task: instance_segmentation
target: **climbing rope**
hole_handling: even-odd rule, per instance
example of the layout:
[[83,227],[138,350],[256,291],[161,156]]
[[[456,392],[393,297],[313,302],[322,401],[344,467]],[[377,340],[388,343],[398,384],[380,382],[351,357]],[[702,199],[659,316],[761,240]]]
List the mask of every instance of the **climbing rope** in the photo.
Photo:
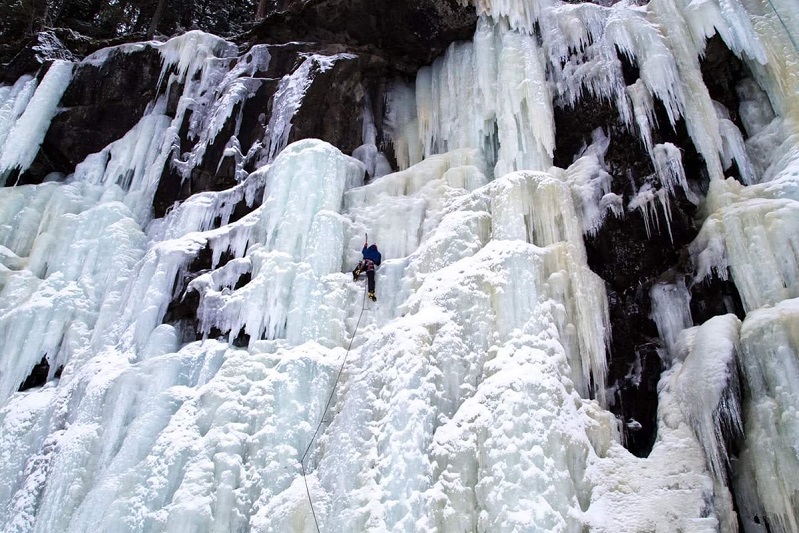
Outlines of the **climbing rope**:
[[337,388],[349,353],[358,329],[361,319],[366,308],[366,289],[364,289],[364,297],[360,314],[354,330],[348,347],[340,367],[332,389],[328,398],[327,403],[314,433],[301,459],[301,463],[302,473],[308,499],[311,509],[317,532],[321,533],[312,500],[306,476],[306,469],[305,460],[320,430]]

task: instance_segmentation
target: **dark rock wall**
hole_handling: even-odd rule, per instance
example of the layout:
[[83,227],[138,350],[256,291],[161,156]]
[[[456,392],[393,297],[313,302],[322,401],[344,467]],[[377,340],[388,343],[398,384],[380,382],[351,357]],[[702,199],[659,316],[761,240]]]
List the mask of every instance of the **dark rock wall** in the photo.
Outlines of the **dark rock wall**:
[[281,2],[277,9],[242,38],[251,43],[282,43],[294,41],[309,41],[325,45],[333,43],[345,46],[354,52],[380,56],[386,59],[392,67],[411,76],[420,66],[429,63],[443,52],[452,41],[470,39],[474,32],[477,18],[473,7],[460,5],[454,0],[415,0],[411,2],[363,0],[312,0],[303,2]]
[[[692,294],[691,308],[695,326],[712,317],[731,312],[743,317],[740,299],[733,284],[716,278],[694,284],[686,247],[697,235],[699,227],[696,221],[697,208],[680,191],[670,204],[670,235],[661,206],[656,207],[659,224],[648,237],[641,211],[627,212],[623,219],[608,217],[595,236],[585,236],[589,267],[605,280],[608,295],[612,334],[609,356],[608,384],[611,390],[612,411],[623,421],[627,446],[635,455],[647,457],[655,441],[657,426],[657,383],[664,366],[662,360],[664,349],[651,314],[650,288],[657,281],[671,282],[679,276],[685,276]],[[605,159],[612,181],[612,192],[622,197],[626,208],[639,188],[655,173],[643,144],[635,133],[622,124],[614,104],[587,97],[573,107],[557,107],[555,111],[556,143],[555,165],[566,168],[583,147],[590,144],[592,130],[602,127],[611,140]],[[740,127],[737,116],[738,100],[734,86],[747,75],[744,66],[716,35],[709,42],[701,68],[712,99],[724,104]],[[684,166],[689,183],[695,190],[707,192],[708,179],[704,162],[697,152],[682,121],[672,129],[662,105],[656,102],[659,129],[653,132],[653,143],[671,142],[681,149]],[[625,82],[631,85],[638,77],[637,66],[626,62],[624,66]],[[726,175],[737,176],[737,169],[733,168]]]
[[124,136],[142,117],[148,104],[155,98],[158,80],[161,70],[161,56],[153,47],[144,47],[141,51],[127,54],[119,53],[113,54],[109,61],[99,66],[81,63],[76,66],[72,79],[60,103],[61,110],[52,121],[36,159],[31,167],[22,177],[21,183],[39,183],[50,171],[69,173],[90,154],[98,152],[112,142]]

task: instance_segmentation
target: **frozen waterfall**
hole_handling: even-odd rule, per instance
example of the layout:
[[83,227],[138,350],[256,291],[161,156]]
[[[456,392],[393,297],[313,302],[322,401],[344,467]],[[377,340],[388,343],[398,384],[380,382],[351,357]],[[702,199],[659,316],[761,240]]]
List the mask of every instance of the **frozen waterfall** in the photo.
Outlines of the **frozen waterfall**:
[[[455,43],[411,82],[394,79],[385,96],[386,117],[363,113],[363,143],[352,156],[317,138],[289,143],[294,119],[315,76],[352,54],[309,54],[277,83],[261,138],[244,147],[239,138],[242,105],[258,91],[272,59],[267,45],[243,53],[226,40],[193,30],[172,40],[98,51],[83,62],[100,66],[143,45],[157,49],[163,64],[157,95],[131,130],[76,166],[74,173],[37,184],[0,187],[0,530],[18,532],[315,532],[299,462],[336,384],[336,393],[310,457],[308,481],[321,531],[389,531],[684,532],[726,531],[789,532],[799,529],[799,106],[799,56],[796,18],[789,1],[733,0],[567,3],[556,0],[461,0],[480,14],[473,41]],[[648,234],[671,231],[670,206],[680,196],[696,207],[700,229],[683,258],[691,274],[663,278],[647,292],[664,351],[655,445],[646,459],[626,451],[607,379],[611,320],[605,281],[589,267],[585,241],[613,217],[630,224],[639,211]],[[621,123],[640,140],[654,173],[626,200],[614,192],[605,158],[612,133],[598,128],[571,164],[556,167],[555,107],[573,105],[586,94],[614,105]],[[76,65],[58,60],[40,79],[28,75],[0,89],[0,181],[18,176],[32,164]],[[155,219],[152,204],[166,165],[186,180],[224,130],[237,184],[227,190],[197,192]],[[716,33],[752,74],[738,86],[742,132],[704,85],[699,64],[708,38]],[[692,323],[690,287],[714,276],[735,283],[746,315],[720,314],[700,324]],[[680,148],[656,136],[658,107],[671,125],[684,124],[708,177],[707,192],[691,186]],[[349,272],[358,261],[365,233],[383,252],[374,304]],[[389,173],[387,155],[376,146],[376,118],[385,126],[399,170]],[[45,385],[21,391],[19,387],[42,359],[50,366]],[[193,300],[197,316],[170,320],[172,309]],[[641,71],[636,83],[625,82],[622,55]],[[353,340],[340,382],[335,377]]]

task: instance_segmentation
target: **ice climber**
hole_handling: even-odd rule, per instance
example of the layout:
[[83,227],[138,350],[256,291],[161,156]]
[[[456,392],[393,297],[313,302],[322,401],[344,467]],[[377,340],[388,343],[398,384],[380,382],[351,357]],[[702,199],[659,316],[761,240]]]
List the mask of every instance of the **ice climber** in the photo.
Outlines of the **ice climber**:
[[376,244],[368,245],[368,238],[362,250],[363,259],[353,271],[353,280],[357,281],[362,272],[366,272],[368,288],[368,296],[372,301],[376,301],[375,288],[375,268],[381,264],[382,256],[378,249]]

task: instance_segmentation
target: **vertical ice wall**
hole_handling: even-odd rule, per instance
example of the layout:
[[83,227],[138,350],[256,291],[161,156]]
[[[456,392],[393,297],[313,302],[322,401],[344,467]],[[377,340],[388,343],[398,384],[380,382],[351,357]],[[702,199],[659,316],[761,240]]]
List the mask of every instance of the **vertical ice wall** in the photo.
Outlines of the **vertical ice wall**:
[[[354,263],[363,230],[374,227],[387,257],[378,278],[379,307],[368,310],[328,426],[314,453],[310,480],[325,527],[348,530],[418,527],[446,530],[458,522],[478,529],[534,526],[581,530],[590,501],[612,487],[618,474],[586,481],[583,473],[594,464],[616,470],[607,454],[626,454],[619,445],[615,419],[587,397],[590,380],[601,397],[607,313],[600,282],[585,264],[579,217],[574,205],[553,224],[547,220],[573,201],[568,183],[543,173],[516,173],[487,184],[480,156],[467,150],[429,158],[418,166],[358,188],[364,171],[360,164],[318,141],[304,141],[285,149],[272,166],[251,176],[255,190],[264,187],[262,207],[236,222],[198,232],[208,218],[189,207],[210,196],[221,213],[227,197],[247,195],[246,188],[202,195],[152,228],[153,234],[172,237],[137,248],[144,257],[134,266],[113,265],[131,274],[122,291],[111,291],[103,301],[89,339],[78,339],[61,377],[44,388],[13,396],[0,417],[5,472],[12,481],[4,490],[3,525],[30,531],[178,531],[188,526],[205,530],[247,528],[257,531],[305,530],[312,525],[296,462],[312,432],[363,300],[362,292],[341,269]],[[219,306],[200,317],[234,334],[239,319],[253,336],[247,350],[211,340],[180,346],[178,333],[169,325],[157,326],[177,269],[204,246],[231,251],[232,259],[193,284],[207,304],[215,299]],[[689,497],[661,502],[676,512],[682,505],[699,514],[705,494],[699,478],[684,481],[696,489]],[[64,184],[7,189],[32,193],[69,189]],[[614,520],[593,518],[605,531],[619,530]],[[252,281],[236,289],[237,279],[251,267]],[[108,189],[78,182],[101,199]],[[256,315],[238,311],[236,300],[251,304]],[[259,336],[264,318],[275,321],[276,327]],[[377,214],[406,214],[402,224]],[[65,294],[64,304],[77,304],[75,295]],[[127,223],[144,239],[129,213]],[[132,239],[128,234],[114,234],[119,242]],[[650,515],[633,523],[649,524]],[[509,468],[523,460],[525,469]]]
[[[796,487],[795,427],[796,395],[791,392],[796,265],[796,143],[791,119],[790,59],[771,59],[786,43],[763,29],[776,20],[737,3],[653,1],[650,8],[621,3],[611,8],[550,2],[478,2],[483,16],[473,44],[456,44],[410,87],[399,87],[389,96],[389,117],[399,158],[407,168],[362,186],[364,166],[318,140],[284,147],[307,75],[284,78],[267,134],[273,165],[257,170],[228,192],[197,194],[161,220],[149,222],[155,182],[168,161],[188,173],[256,82],[238,80],[269,64],[268,50],[253,50],[253,67],[238,62],[228,42],[193,32],[163,46],[165,83],[184,83],[176,119],[166,116],[160,99],[132,131],[83,163],[67,182],[4,189],[0,195],[0,330],[4,348],[0,378],[0,448],[4,485],[0,489],[0,525],[22,531],[306,531],[314,529],[297,461],[318,422],[349,339],[355,334],[351,358],[311,459],[309,482],[325,530],[371,530],[728,531],[737,527],[725,479],[728,462],[722,429],[739,423],[734,387],[737,363],[743,368],[748,395],[743,418],[753,431],[739,462],[752,481],[737,481],[774,528],[795,529]],[[747,149],[762,168],[761,183],[749,186],[715,179],[703,207],[707,220],[693,247],[698,281],[713,270],[736,281],[749,314],[743,322],[723,315],[687,332],[685,287],[677,284],[655,312],[674,353],[673,367],[662,378],[658,437],[649,459],[634,458],[620,446],[617,423],[603,407],[608,321],[603,285],[586,264],[582,235],[596,230],[609,213],[621,214],[621,199],[610,193],[602,158],[608,141],[601,133],[569,169],[550,168],[554,145],[553,100],[575,102],[583,91],[614,100],[626,123],[637,128],[651,154],[661,188],[638,205],[650,211],[679,185],[691,196],[675,147],[651,142],[654,97],[664,102],[673,122],[682,116],[713,177],[729,159],[744,160],[740,145],[699,82],[697,57],[713,28],[750,63],[768,101],[748,87]],[[185,288],[200,294],[199,331],[211,338],[185,344],[186,332],[161,323],[186,266],[208,247],[212,267]],[[380,244],[386,259],[378,274],[378,304],[370,304],[356,333],[365,294],[346,271],[355,264],[365,231]],[[19,122],[33,87],[28,79],[1,91],[2,120]],[[41,388],[14,394],[19,382],[43,354],[62,375]],[[640,63],[641,80],[628,88],[623,82],[615,47]],[[176,132],[186,116],[196,142],[188,154],[173,154]],[[261,200],[260,208],[230,224],[235,204]]]
[[750,396],[743,413],[747,432],[746,447],[741,454],[743,475],[739,477],[741,485],[751,493],[756,494],[773,530],[787,532],[799,528],[799,475],[799,457],[795,445],[799,421],[797,417],[799,365],[797,354],[797,299],[788,299],[773,307],[766,307],[749,314],[741,327],[742,368]]
[[[794,12],[779,2],[692,2],[655,0],[644,8],[621,2],[609,8],[593,5],[565,5],[555,2],[520,2],[486,1],[473,2],[480,13],[494,21],[496,28],[538,35],[546,55],[554,97],[565,103],[574,102],[583,91],[614,102],[623,121],[636,129],[650,153],[661,188],[647,184],[629,204],[628,209],[642,209],[647,228],[664,223],[657,213],[661,209],[669,226],[669,199],[678,185],[695,204],[701,200],[687,185],[678,151],[668,144],[653,146],[650,131],[654,123],[653,101],[661,100],[672,124],[682,117],[712,180],[707,200],[702,205],[706,219],[699,237],[690,247],[698,273],[692,283],[698,283],[713,272],[725,279],[729,275],[738,287],[747,312],[796,297],[797,247],[792,237],[796,229],[796,107],[799,54]],[[701,77],[698,61],[708,38],[717,32],[730,49],[742,58],[763,91],[750,81],[741,85],[741,115],[750,137],[745,144],[740,131],[731,125],[726,110],[711,101]],[[678,286],[653,287],[654,317],[671,353],[679,352],[677,334],[691,322],[685,290]],[[780,493],[783,502],[776,508],[772,496],[767,514],[772,527],[792,528],[791,502]],[[639,66],[640,79],[625,88],[615,49]],[[734,387],[733,375],[724,370],[731,363],[719,361],[715,372],[722,377],[719,387]],[[735,160],[745,185],[720,179]],[[441,86],[468,87],[468,81],[445,83],[452,76],[440,74]],[[717,478],[721,470],[715,451],[706,452]],[[696,428],[704,443],[712,431]],[[730,423],[716,420],[716,432]],[[452,97],[441,104],[451,107]],[[795,473],[780,474],[792,480]],[[667,298],[670,292],[682,298]],[[521,127],[517,135],[526,136]]]

